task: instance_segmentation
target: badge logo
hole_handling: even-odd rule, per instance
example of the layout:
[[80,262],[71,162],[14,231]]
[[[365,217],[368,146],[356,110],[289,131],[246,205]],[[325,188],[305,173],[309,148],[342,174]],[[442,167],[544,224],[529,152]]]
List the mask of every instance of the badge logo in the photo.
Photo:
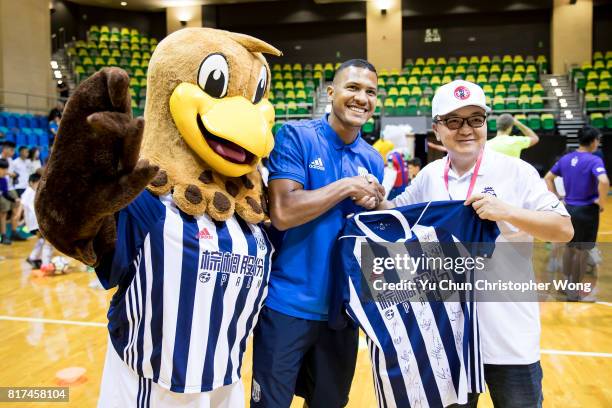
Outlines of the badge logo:
[[468,99],[470,96],[470,92],[468,88],[464,86],[458,86],[454,91],[454,95],[457,99],[464,100]]
[[206,227],[205,226],[197,235],[196,233],[196,238],[199,239],[211,239],[213,238]]
[[212,275],[208,272],[204,272],[199,274],[199,281],[202,283],[206,283],[210,280],[211,276]]
[[482,191],[482,194],[489,194],[494,196],[497,197],[497,196],[493,188],[494,187],[487,186],[489,187],[484,187]]

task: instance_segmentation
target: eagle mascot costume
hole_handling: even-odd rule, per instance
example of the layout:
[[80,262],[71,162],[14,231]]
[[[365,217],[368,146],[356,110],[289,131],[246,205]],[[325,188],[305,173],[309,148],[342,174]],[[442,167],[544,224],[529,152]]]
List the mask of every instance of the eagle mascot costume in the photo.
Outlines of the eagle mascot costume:
[[67,104],[47,168],[37,192],[36,209],[42,234],[60,251],[96,268],[96,272],[105,289],[117,287],[108,312],[109,343],[98,403],[100,407],[159,406],[243,407],[244,395],[240,374],[243,354],[266,295],[273,247],[260,225],[266,217],[267,205],[258,165],[273,149],[274,108],[267,98],[271,76],[263,54],[281,55],[280,51],[265,42],[246,35],[205,28],[186,28],[169,35],[156,47],[149,64],[144,118],[132,118],[128,75],[120,68],[104,68],[80,84]]

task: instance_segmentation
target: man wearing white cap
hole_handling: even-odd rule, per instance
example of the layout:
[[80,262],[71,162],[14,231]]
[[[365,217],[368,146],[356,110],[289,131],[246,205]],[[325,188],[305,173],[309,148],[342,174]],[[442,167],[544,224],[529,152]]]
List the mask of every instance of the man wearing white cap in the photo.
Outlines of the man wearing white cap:
[[[378,209],[385,209],[423,202],[449,200],[466,200],[464,205],[471,205],[481,219],[496,221],[501,232],[497,242],[532,242],[534,237],[544,241],[567,242],[573,237],[573,230],[568,213],[555,195],[549,192],[535,169],[529,164],[519,159],[500,154],[485,147],[487,136],[486,114],[491,110],[486,104],[485,95],[481,87],[468,81],[457,80],[442,86],[436,91],[432,103],[433,130],[437,138],[448,151],[448,155],[425,166],[407,189],[392,201],[385,201]],[[540,364],[540,327],[538,302],[499,302],[479,302],[479,319],[482,353],[485,366],[485,377],[495,408],[534,408],[542,406],[542,372]],[[527,256],[512,258],[512,262],[495,262],[495,268],[508,269],[507,278],[520,268],[531,270],[531,245]],[[476,407],[479,395],[474,393],[465,407]]]

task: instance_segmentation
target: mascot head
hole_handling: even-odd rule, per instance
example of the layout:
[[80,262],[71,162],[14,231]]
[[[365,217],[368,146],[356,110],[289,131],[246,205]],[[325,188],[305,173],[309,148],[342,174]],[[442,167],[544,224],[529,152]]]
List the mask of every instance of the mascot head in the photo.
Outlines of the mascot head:
[[268,44],[250,36],[207,28],[186,28],[173,33],[159,43],[149,63],[145,112],[145,128],[141,155],[160,166],[161,171],[148,189],[157,194],[172,193],[177,206],[192,216],[207,213],[216,220],[224,220],[233,215],[234,209],[249,222],[263,221],[265,204],[261,192],[261,182],[257,169],[258,162],[270,153],[274,144],[271,130],[274,122],[274,108],[267,98],[271,79],[270,70],[262,53],[281,55],[280,51]]

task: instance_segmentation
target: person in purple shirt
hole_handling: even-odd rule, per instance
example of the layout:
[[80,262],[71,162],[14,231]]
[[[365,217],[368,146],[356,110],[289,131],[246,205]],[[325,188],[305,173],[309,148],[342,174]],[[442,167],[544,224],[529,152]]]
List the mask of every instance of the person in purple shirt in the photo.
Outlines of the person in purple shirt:
[[[568,247],[564,255],[563,264],[564,274],[573,282],[581,282],[586,271],[589,251],[595,247],[599,223],[599,214],[604,210],[610,184],[603,161],[600,157],[593,154],[599,147],[601,135],[598,129],[590,126],[586,126],[579,131],[579,147],[576,151],[566,154],[557,162],[545,176],[545,180],[550,191],[559,196],[554,184],[554,179],[559,176],[563,178],[563,184],[566,192],[565,199],[565,206],[570,214],[575,233],[573,239],[568,243]],[[570,300],[579,300],[579,294],[568,294]]]

